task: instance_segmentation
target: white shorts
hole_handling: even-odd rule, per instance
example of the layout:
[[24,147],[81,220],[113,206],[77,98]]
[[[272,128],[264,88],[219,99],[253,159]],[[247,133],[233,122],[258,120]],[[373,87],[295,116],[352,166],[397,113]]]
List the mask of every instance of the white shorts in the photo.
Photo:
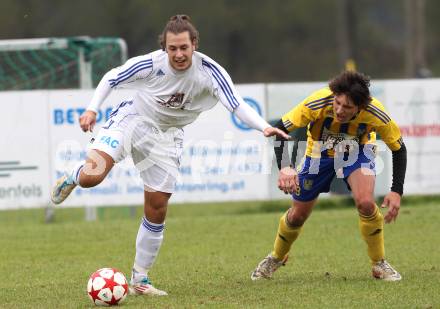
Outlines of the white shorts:
[[183,130],[180,128],[172,128],[164,132],[138,114],[131,101],[124,101],[117,106],[112,112],[109,119],[99,131],[90,149],[93,149],[105,152],[113,158],[116,163],[121,161],[129,155],[132,156],[134,164],[139,171],[147,191],[157,191],[173,193],[175,189],[175,184],[179,173],[180,159],[183,147]]

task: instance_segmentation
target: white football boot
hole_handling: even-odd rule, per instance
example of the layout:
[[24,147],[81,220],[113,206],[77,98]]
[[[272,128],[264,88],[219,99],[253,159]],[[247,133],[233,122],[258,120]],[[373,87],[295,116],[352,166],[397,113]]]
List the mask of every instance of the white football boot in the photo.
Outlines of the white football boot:
[[401,275],[385,260],[381,260],[373,265],[372,268],[372,274],[374,278],[379,279],[386,281],[398,281],[402,279]]
[[169,295],[168,294],[168,293],[164,291],[158,289],[153,286],[151,281],[149,280],[148,276],[141,274],[133,269],[132,276],[130,282],[130,286],[129,288],[130,294],[135,295],[161,296]]
[[51,199],[54,204],[59,204],[63,202],[70,194],[72,191],[76,186],[76,185],[73,181],[73,179],[69,176],[65,175],[63,176],[57,180],[56,184],[53,188],[51,194]]
[[287,254],[286,256],[283,260],[279,260],[275,258],[270,254],[262,260],[258,265],[251,275],[251,279],[254,281],[262,279],[270,279],[275,271],[281,266],[284,266],[288,259],[288,258]]

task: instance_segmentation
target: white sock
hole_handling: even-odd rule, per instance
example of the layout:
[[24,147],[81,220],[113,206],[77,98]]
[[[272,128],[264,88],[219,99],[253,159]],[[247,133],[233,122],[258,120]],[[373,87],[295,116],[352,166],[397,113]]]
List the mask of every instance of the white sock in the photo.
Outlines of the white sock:
[[153,264],[161,246],[163,239],[164,228],[165,224],[157,224],[149,222],[145,217],[143,217],[138,232],[136,240],[136,254],[133,268],[137,272],[141,274],[146,275]]
[[79,183],[79,179],[80,173],[83,168],[85,164],[86,163],[82,161],[82,162],[77,164],[70,173],[69,175],[70,177],[73,181],[73,183],[80,186]]

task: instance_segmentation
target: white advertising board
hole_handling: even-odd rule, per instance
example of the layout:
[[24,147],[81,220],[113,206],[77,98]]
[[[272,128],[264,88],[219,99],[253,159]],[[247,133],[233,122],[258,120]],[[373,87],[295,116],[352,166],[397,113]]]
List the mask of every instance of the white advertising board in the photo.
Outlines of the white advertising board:
[[49,131],[49,123],[47,117],[47,91],[24,91],[22,92],[4,92],[0,93],[1,114],[2,118],[0,126],[1,133],[0,144],[0,209],[15,208],[42,207],[47,204],[49,191]]
[[405,182],[405,190],[406,194],[431,194],[440,192],[440,166],[438,163],[440,159],[440,79],[432,79],[430,80],[398,80],[384,81],[385,96],[384,101],[388,110],[399,126],[408,152],[408,164]]
[[[78,126],[79,116],[91,98],[93,91],[77,90],[1,92],[2,114],[0,148],[0,209],[7,209],[48,206],[50,189],[57,178],[86,157],[87,144],[107,118],[112,108],[131,95],[130,91],[114,91],[101,108],[94,134],[83,133]],[[181,176],[171,202],[190,202],[285,198],[276,187],[277,170],[274,166],[272,143],[255,130],[248,130],[219,103],[215,108],[202,114],[198,120],[185,128],[185,143],[181,163]],[[408,150],[408,163],[405,187],[405,194],[440,193],[440,165],[436,164],[440,158],[440,79],[372,81],[372,94],[382,102],[400,127]],[[140,205],[143,201],[143,184],[130,157],[114,167],[103,183],[92,189],[76,189],[63,206],[131,205]],[[268,120],[276,120],[314,90],[325,85],[325,83],[294,83],[290,84],[272,84],[238,85],[238,90],[248,103]],[[390,153],[382,144],[379,149],[378,175],[376,187],[376,194],[385,194],[389,189],[391,178],[391,162]]]

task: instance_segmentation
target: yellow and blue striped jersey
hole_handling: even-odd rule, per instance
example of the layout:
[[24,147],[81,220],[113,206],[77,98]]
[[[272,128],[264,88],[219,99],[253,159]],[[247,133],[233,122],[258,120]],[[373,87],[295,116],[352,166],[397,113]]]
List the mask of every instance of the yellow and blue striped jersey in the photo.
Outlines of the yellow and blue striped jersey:
[[287,130],[291,131],[297,128],[307,126],[307,146],[306,155],[311,157],[334,156],[334,149],[337,144],[343,140],[352,140],[362,145],[369,143],[376,143],[376,132],[392,151],[399,150],[402,142],[400,130],[396,123],[389,116],[384,107],[377,99],[373,98],[366,108],[360,110],[349,122],[343,123],[337,121],[334,116],[333,105],[334,99],[333,92],[327,87],[313,93],[287,113],[282,118],[283,123]]

